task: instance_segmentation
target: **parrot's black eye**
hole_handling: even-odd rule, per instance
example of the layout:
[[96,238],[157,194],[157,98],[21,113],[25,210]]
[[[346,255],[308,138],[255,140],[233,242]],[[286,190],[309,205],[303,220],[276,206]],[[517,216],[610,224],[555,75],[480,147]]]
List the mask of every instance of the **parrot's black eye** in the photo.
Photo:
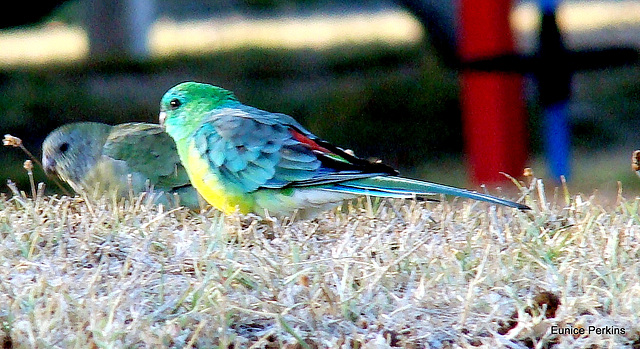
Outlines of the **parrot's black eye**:
[[69,143],[65,143],[67,142],[63,143],[59,146],[59,150],[61,153],[65,153],[68,149],[69,147]]
[[169,103],[171,111],[172,110],[176,110],[182,104],[180,100],[176,98],[173,98]]

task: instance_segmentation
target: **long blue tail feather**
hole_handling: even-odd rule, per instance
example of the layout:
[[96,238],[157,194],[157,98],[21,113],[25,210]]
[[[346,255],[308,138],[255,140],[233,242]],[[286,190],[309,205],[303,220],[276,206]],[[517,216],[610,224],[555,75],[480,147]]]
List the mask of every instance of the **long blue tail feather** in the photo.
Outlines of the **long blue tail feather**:
[[355,194],[394,198],[404,198],[406,199],[439,194],[450,195],[498,204],[523,210],[528,210],[531,208],[525,205],[485,194],[474,192],[467,190],[429,182],[394,176],[377,176],[369,178],[342,182],[326,187],[325,190],[329,190]]

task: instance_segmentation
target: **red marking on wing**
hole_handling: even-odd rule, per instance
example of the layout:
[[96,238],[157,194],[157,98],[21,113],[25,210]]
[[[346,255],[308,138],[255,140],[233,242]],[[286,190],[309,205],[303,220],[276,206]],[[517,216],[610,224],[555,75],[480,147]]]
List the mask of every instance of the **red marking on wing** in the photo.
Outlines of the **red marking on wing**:
[[304,144],[308,146],[313,150],[319,151],[325,153],[332,153],[332,152],[325,148],[319,145],[314,141],[303,134],[294,129],[290,128],[289,129],[289,130],[293,137],[299,142]]

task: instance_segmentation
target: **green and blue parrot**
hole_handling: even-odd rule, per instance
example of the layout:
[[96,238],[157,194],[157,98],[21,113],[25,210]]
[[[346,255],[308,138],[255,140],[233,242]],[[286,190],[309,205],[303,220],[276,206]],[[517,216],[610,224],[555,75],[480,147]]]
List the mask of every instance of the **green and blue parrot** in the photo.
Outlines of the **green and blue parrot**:
[[414,198],[437,194],[454,195],[527,210],[526,205],[475,192],[398,176],[398,172],[386,165],[361,159],[315,136],[288,115],[266,111],[242,104],[230,91],[206,83],[184,82],[168,90],[161,99],[160,122],[176,143],[179,156],[193,185],[207,202],[227,214],[238,210],[242,213],[254,212],[260,215],[290,216],[297,212],[299,217],[308,218],[338,205],[344,201],[365,195],[395,198]]
[[202,201],[197,192],[190,183],[187,173],[181,164],[174,141],[158,124],[138,123],[127,123],[114,126],[95,122],[78,122],[61,126],[50,133],[43,142],[43,154],[42,161],[45,172],[50,175],[57,175],[66,182],[77,192],[84,192],[91,195],[101,195],[106,192],[113,193],[120,197],[127,197],[131,189],[135,194],[152,189],[157,194],[154,202],[169,205],[177,204],[172,194],[178,194],[179,204],[195,209],[199,208]]

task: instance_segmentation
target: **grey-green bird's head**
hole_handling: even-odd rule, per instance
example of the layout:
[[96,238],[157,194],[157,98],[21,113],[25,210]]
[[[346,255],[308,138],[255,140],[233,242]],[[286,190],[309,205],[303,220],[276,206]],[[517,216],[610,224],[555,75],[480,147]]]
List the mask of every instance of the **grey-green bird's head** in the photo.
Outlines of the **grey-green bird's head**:
[[100,123],[92,122],[79,122],[61,126],[50,133],[43,142],[43,153],[42,162],[45,172],[49,175],[56,175],[71,185],[74,190],[79,191],[82,189],[82,182],[86,175],[93,167],[101,156],[102,150],[112,126]]
[[202,122],[208,113],[218,108],[229,106],[238,102],[232,92],[219,87],[207,84],[194,82],[185,82],[175,86],[167,91],[161,99],[159,120],[169,134],[175,139],[183,139],[189,136]]

